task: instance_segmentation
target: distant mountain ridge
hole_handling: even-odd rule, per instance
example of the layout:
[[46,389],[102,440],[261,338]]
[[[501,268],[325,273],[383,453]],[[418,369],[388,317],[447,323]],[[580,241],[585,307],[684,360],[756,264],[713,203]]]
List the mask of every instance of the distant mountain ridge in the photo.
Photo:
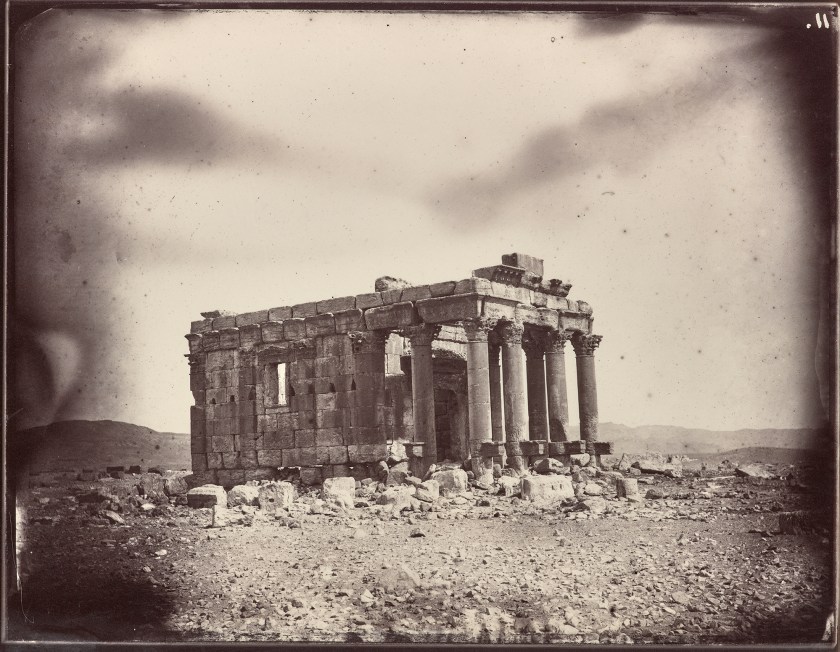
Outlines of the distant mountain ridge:
[[[744,429],[733,431],[720,431],[674,426],[648,425],[634,427],[608,422],[599,423],[599,434],[602,441],[614,442],[616,453],[633,453],[656,452],[679,454],[713,454],[741,448],[767,448],[820,449],[832,442],[827,429],[802,428],[796,429]],[[579,436],[579,429],[575,425],[571,429],[574,438]]]
[[156,466],[166,469],[189,469],[191,465],[189,434],[181,433],[158,432],[149,428],[119,421],[103,420],[99,421],[71,420],[28,429],[14,434],[14,447],[19,449],[30,473],[84,469],[100,470],[108,466],[127,466],[137,465],[145,468]]
[[[22,451],[31,472],[66,471],[77,469],[103,469],[107,466],[156,466],[172,469],[187,469],[191,467],[189,433],[158,432],[149,428],[128,423],[108,420],[96,421],[74,420],[59,422],[14,433],[9,441]],[[746,429],[735,431],[718,431],[659,425],[633,427],[606,422],[599,425],[600,440],[614,442],[616,454],[655,452],[677,454],[717,454],[737,449],[760,448],[818,450],[832,443],[826,429]],[[570,428],[573,439],[580,435],[577,426]]]

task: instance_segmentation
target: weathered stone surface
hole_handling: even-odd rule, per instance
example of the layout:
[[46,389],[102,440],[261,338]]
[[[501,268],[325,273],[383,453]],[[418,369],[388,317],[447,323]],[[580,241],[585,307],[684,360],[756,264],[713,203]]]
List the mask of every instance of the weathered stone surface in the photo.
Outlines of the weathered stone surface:
[[318,301],[316,304],[316,314],[335,313],[341,311],[350,310],[356,308],[356,296],[348,296]]
[[164,479],[161,475],[153,473],[146,473],[141,475],[137,485],[139,494],[155,502],[168,499],[165,491],[165,483]]
[[600,497],[591,497],[583,500],[581,503],[582,508],[586,511],[596,514],[601,514],[605,512],[607,507],[606,501]]
[[677,478],[682,476],[682,467],[674,464],[668,463],[653,459],[643,459],[634,462],[632,466],[639,469],[642,473],[653,474],[661,474],[670,477]]
[[631,498],[639,495],[638,480],[634,478],[622,478],[617,483],[616,487],[617,495],[621,497]]
[[434,473],[432,479],[438,482],[441,494],[446,497],[463,493],[468,490],[468,477],[466,472],[462,469],[446,469]]
[[414,306],[411,302],[403,302],[371,309],[365,311],[364,316],[367,329],[372,330],[379,329],[400,328],[419,323],[420,321]]
[[534,470],[538,473],[543,475],[554,474],[562,474],[564,471],[564,465],[558,460],[549,457],[539,460],[534,466]]
[[532,500],[542,499],[547,500],[560,500],[574,497],[574,490],[570,478],[564,475],[548,475],[546,476],[527,476],[522,479],[521,491],[523,499]]
[[228,499],[227,503],[228,507],[236,507],[242,505],[248,505],[255,506],[259,504],[259,490],[257,486],[249,485],[236,485],[228,493]]
[[745,464],[747,465],[742,465],[735,469],[735,474],[739,476],[746,477],[769,479],[776,477],[766,466],[759,464]]
[[189,489],[185,476],[181,475],[177,476],[173,476],[165,478],[164,483],[164,491],[167,496],[176,496],[186,494]]
[[431,479],[422,482],[416,486],[415,498],[421,501],[431,503],[437,500],[440,494],[440,485],[436,480]]
[[287,509],[294,501],[296,495],[295,486],[288,482],[270,482],[272,483],[263,484],[258,487],[258,502],[260,509],[268,513],[272,513],[279,509]]
[[379,495],[376,502],[379,505],[392,505],[393,512],[399,512],[411,508],[413,493],[415,491],[414,487],[403,486],[389,488]]
[[395,568],[384,569],[380,574],[378,578],[378,583],[381,590],[386,593],[401,594],[418,589],[421,585],[421,580],[418,574],[409,568],[405,564],[401,564]]
[[355,495],[355,480],[351,477],[334,477],[324,480],[321,491],[324,500],[332,499],[346,496],[352,499]]
[[189,507],[200,508],[212,507],[216,505],[227,506],[227,494],[222,486],[209,484],[197,487],[192,489],[187,492],[187,504]]
[[374,286],[375,290],[379,292],[412,287],[412,284],[407,280],[390,276],[381,276],[376,279]]
[[519,494],[521,490],[521,478],[507,475],[501,475],[498,479],[499,493],[507,497],[511,497]]
[[478,318],[482,313],[482,301],[480,296],[476,294],[464,294],[444,297],[419,300],[414,304],[420,317],[427,323],[438,323],[457,320]]
[[215,528],[228,527],[238,525],[243,525],[250,526],[253,522],[253,514],[248,512],[244,513],[237,509],[229,509],[219,505],[213,506],[211,527]]
[[604,488],[600,484],[590,482],[585,484],[583,488],[584,495],[592,496],[599,496],[604,492]]

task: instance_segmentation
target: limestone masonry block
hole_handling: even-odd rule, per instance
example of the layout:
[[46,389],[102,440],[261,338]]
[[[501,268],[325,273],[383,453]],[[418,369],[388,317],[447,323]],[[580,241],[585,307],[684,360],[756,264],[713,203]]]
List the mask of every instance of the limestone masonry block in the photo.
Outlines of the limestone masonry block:
[[277,450],[294,448],[294,432],[287,430],[280,431],[268,431],[263,434],[263,444],[266,449]]
[[[439,323],[448,321],[478,318],[482,313],[482,299],[477,293],[452,295],[447,297],[425,299],[417,301],[415,305],[420,318],[427,323]],[[366,320],[369,313],[366,313]]]
[[240,462],[243,469],[248,469],[257,468],[258,466],[257,454],[256,450],[244,450],[240,452]]
[[292,318],[298,318],[307,317],[316,315],[316,302],[306,302],[308,303],[299,304],[292,306]]
[[366,325],[369,330],[393,328],[402,328],[414,324],[421,323],[413,304],[409,302],[404,302],[367,310],[364,315]]
[[236,485],[228,492],[227,499],[227,503],[228,507],[236,507],[241,505],[252,506],[258,505],[259,493],[259,487],[252,485]]
[[239,329],[234,327],[221,329],[219,330],[220,335],[219,346],[222,348],[237,348],[240,346]]
[[260,325],[262,341],[268,343],[279,342],[284,340],[284,322],[280,321],[269,321]]
[[282,459],[283,451],[277,450],[257,450],[257,456],[258,462],[260,467],[280,467],[284,465]]
[[230,452],[234,450],[234,441],[232,436],[228,435],[217,436],[219,435],[211,437],[211,451],[216,453],[223,452]]
[[268,319],[272,321],[282,321],[288,319],[292,317],[292,308],[288,306],[284,307],[277,307],[269,309],[268,314]]
[[256,325],[269,320],[269,311],[267,310],[258,311],[238,314],[235,319],[235,325],[239,327],[247,325]]
[[238,484],[241,484],[245,482],[245,471],[241,469],[226,469],[217,471],[217,482],[224,487],[232,487]]
[[304,318],[292,318],[286,320],[283,322],[284,332],[284,338],[287,340],[299,340],[306,337],[306,323]]
[[574,497],[574,490],[571,479],[567,476],[563,475],[543,475],[539,476],[527,476],[522,479],[521,490],[522,498],[528,500],[535,500],[539,499],[556,501]]
[[214,318],[212,322],[212,330],[220,330],[226,328],[235,327],[236,323],[236,317],[231,315],[232,316],[225,316]]
[[365,326],[362,309],[351,309],[349,310],[341,311],[334,313],[335,325],[336,332],[341,333],[363,329]]
[[343,436],[340,428],[324,428],[316,430],[315,436],[315,445],[318,447],[335,447],[343,445]]
[[201,454],[195,454],[195,453],[191,455],[191,468],[194,473],[198,472],[202,472],[207,470],[207,460],[205,455]]
[[223,452],[222,455],[223,467],[226,469],[236,469],[241,468],[240,461],[240,456],[239,452]]
[[221,453],[206,453],[207,463],[207,468],[216,470],[223,468],[223,461]]
[[552,309],[559,310],[570,310],[570,303],[568,299],[551,295],[545,295],[545,307]]
[[301,484],[308,486],[312,486],[320,484],[323,479],[323,473],[321,468],[300,468],[300,478]]
[[273,513],[280,509],[286,509],[290,507],[294,501],[296,496],[296,492],[294,487],[291,483],[285,482],[274,482],[266,484],[260,485],[258,489],[258,503],[261,510],[269,513]]
[[208,352],[205,365],[208,372],[228,369],[232,369],[236,366],[237,360],[237,356],[236,352],[227,350],[222,351],[218,350]]
[[467,491],[469,487],[467,473],[462,469],[446,469],[433,474],[432,479],[438,483],[441,492],[443,496],[456,495]]
[[431,298],[431,292],[429,286],[426,285],[422,286],[417,286],[403,289],[401,293],[400,300],[401,302],[412,301]]
[[349,461],[347,447],[343,446],[332,446],[327,449],[329,456],[329,463],[333,465],[346,463]]
[[351,463],[356,463],[375,462],[387,458],[387,444],[383,443],[381,444],[363,444],[348,446],[348,458]]
[[355,480],[351,477],[333,477],[324,480],[321,492],[323,500],[339,499],[337,500],[349,499],[351,506],[355,497]]
[[389,305],[400,302],[400,298],[402,294],[402,289],[389,289],[381,292],[382,301],[384,305]]
[[316,313],[318,314],[333,313],[346,310],[354,309],[356,306],[356,296],[348,296],[346,297],[334,298],[316,302]]
[[251,324],[241,326],[239,334],[240,338],[240,346],[244,348],[249,348],[262,343],[261,325]]
[[227,506],[227,494],[222,486],[216,485],[203,485],[192,489],[187,492],[187,502],[188,506],[196,508],[206,508],[218,505]]
[[532,275],[540,277],[544,276],[544,263],[543,259],[538,258],[525,254],[517,253],[502,255],[501,260],[503,265],[523,268]]
[[306,337],[314,337],[326,335],[330,335],[335,333],[335,320],[332,312],[311,317],[305,318],[305,327]]
[[441,297],[450,295],[454,293],[456,285],[456,281],[447,281],[439,283],[432,284],[429,286],[430,292],[432,297]]
[[212,330],[212,319],[205,319],[198,321],[192,321],[191,324],[191,329],[190,329],[192,333],[205,333]]
[[486,295],[491,293],[491,282],[487,279],[473,277],[468,279],[457,281],[453,294],[457,294],[476,293]]
[[[356,308],[364,310],[368,308],[377,307],[383,305],[382,297],[380,292],[374,292],[358,295],[356,297]],[[198,330],[193,332],[199,332]]]

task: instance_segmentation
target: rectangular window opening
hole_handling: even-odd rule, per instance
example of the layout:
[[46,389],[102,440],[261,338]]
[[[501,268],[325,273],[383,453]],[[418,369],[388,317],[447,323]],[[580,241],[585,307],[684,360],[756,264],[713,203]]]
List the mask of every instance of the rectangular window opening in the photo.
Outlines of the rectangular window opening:
[[270,403],[274,405],[284,406],[288,405],[288,396],[287,389],[288,385],[287,372],[287,363],[277,363],[268,365],[268,377],[267,381],[268,387],[268,394]]

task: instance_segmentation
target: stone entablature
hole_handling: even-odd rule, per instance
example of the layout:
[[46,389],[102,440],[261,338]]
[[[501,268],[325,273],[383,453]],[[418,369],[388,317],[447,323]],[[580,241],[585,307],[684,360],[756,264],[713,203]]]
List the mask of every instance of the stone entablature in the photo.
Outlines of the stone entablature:
[[[505,416],[511,460],[521,467],[524,456],[546,453],[547,447],[520,441],[530,430],[533,441],[566,441],[565,374],[550,354],[563,355],[562,342],[573,337],[574,349],[590,359],[600,337],[592,335],[592,309],[586,302],[568,299],[569,285],[555,279],[542,281],[543,261],[520,253],[502,258],[502,265],[474,270],[472,278],[417,286],[385,277],[376,282],[379,291],[239,314],[223,311],[204,312],[188,334],[191,389],[195,398],[191,419],[193,471],[208,473],[214,481],[229,484],[267,476],[277,467],[303,467],[313,482],[336,475],[351,474],[354,466],[371,464],[386,457],[389,441],[411,442],[417,473],[437,459],[436,431],[454,439],[446,445],[465,459],[476,455],[475,472],[487,471],[493,459],[480,459],[482,447],[505,430],[499,413],[502,402],[499,360],[506,371]],[[581,400],[585,440],[597,441],[597,417],[594,396],[594,366],[586,363],[582,382],[592,395]],[[527,379],[514,354],[523,346],[529,351]],[[533,390],[525,406],[526,384]],[[564,453],[556,445],[552,454]],[[544,400],[547,381],[549,401]]]

